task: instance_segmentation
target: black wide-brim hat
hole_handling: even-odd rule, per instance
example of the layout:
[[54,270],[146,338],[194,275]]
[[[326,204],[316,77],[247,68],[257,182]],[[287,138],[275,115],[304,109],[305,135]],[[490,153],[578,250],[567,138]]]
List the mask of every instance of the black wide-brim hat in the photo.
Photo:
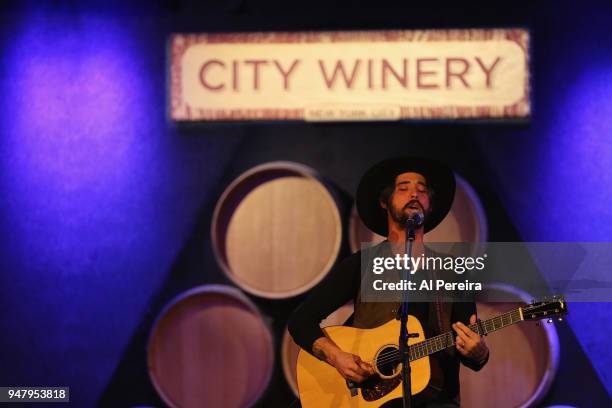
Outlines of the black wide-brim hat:
[[358,213],[362,220],[369,229],[378,234],[386,237],[388,233],[387,211],[380,206],[380,194],[385,187],[394,183],[398,175],[407,172],[415,172],[424,176],[428,186],[434,193],[431,203],[432,209],[425,219],[424,231],[428,232],[437,226],[449,212],[453,202],[456,182],[453,171],[447,166],[437,161],[429,159],[412,157],[399,157],[382,161],[370,168],[364,175],[359,184],[356,195],[356,206]]

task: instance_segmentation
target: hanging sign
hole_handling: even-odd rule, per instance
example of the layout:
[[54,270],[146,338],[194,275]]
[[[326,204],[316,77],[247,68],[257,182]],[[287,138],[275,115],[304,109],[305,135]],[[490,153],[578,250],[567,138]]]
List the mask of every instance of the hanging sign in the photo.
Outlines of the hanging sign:
[[529,88],[529,32],[523,29],[466,29],[458,30],[262,33],[208,34],[174,34],[170,40],[170,117],[177,121],[305,120],[314,121],[371,120],[427,120],[528,118],[530,113]]

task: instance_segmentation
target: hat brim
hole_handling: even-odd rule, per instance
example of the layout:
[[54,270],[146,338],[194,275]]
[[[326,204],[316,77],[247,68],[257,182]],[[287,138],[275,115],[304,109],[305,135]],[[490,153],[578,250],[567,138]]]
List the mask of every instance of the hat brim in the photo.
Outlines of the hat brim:
[[424,228],[425,233],[432,230],[441,222],[448,213],[453,203],[456,185],[454,173],[449,167],[435,160],[412,157],[399,157],[385,160],[376,164],[365,173],[359,184],[356,195],[356,207],[359,215],[366,226],[375,233],[386,237],[388,233],[387,211],[380,206],[379,200],[381,191],[391,183],[395,182],[397,175],[407,172],[415,172],[424,176],[428,185],[434,192],[431,211],[426,218]]

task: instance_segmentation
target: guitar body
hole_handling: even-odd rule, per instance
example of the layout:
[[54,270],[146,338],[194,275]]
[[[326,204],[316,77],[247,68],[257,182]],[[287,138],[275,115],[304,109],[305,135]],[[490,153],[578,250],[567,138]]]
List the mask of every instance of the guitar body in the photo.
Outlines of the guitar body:
[[[341,349],[359,356],[364,361],[371,362],[378,372],[352,391],[334,367],[320,360],[303,350],[299,351],[297,366],[297,379],[301,403],[303,408],[318,407],[378,407],[389,400],[402,397],[400,365],[396,366],[384,362],[390,360],[389,353],[397,353],[400,322],[394,319],[374,329],[362,329],[340,326],[326,327],[324,331]],[[411,362],[411,390],[413,395],[425,389],[431,378],[429,356]],[[409,316],[407,324],[409,333],[419,335],[408,339],[410,345],[426,340],[421,323],[413,316]]]
[[[350,388],[335,368],[319,360],[303,350],[299,352],[297,366],[297,379],[302,408],[333,407],[378,407],[390,400],[402,397],[401,376],[398,355],[399,320],[392,320],[387,323],[374,329],[358,329],[349,327],[335,326],[323,329],[329,337],[343,350],[357,355],[363,360],[372,364],[377,373],[356,387]],[[408,339],[410,345],[418,344],[410,350],[411,356],[411,395],[418,394],[426,388],[431,378],[429,355],[454,346],[454,335],[452,330],[426,340],[421,323],[413,316],[408,316],[407,326],[409,334],[419,334]],[[533,321],[555,317],[566,315],[568,311],[567,304],[562,296],[554,296],[544,300],[527,305],[492,318],[468,325],[469,329],[482,336],[524,320]]]

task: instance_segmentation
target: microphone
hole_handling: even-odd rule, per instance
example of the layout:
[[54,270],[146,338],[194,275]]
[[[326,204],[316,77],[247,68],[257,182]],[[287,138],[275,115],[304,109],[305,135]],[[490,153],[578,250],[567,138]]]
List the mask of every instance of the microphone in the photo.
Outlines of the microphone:
[[406,227],[409,229],[415,229],[423,225],[425,217],[424,216],[423,212],[419,211],[412,214],[407,218],[406,223]]

